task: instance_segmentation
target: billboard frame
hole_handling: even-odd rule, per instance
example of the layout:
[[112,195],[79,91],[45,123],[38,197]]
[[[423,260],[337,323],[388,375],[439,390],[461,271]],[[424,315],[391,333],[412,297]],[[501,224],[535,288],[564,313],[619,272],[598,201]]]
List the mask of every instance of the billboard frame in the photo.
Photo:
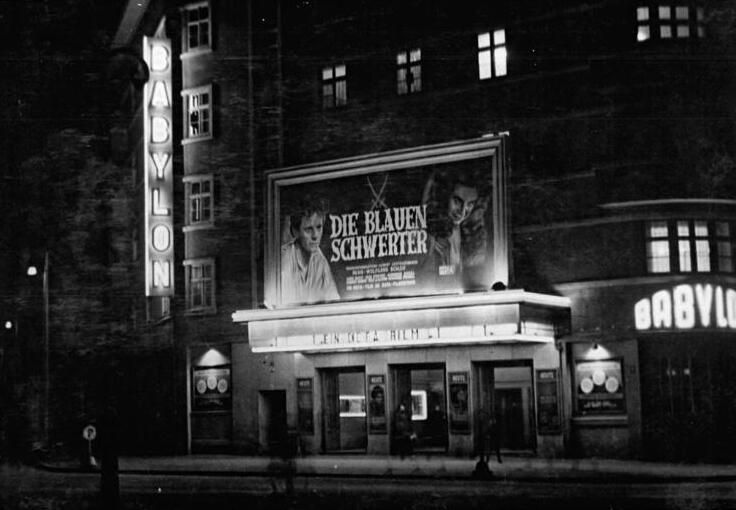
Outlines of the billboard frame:
[[509,279],[509,233],[506,183],[508,175],[506,144],[508,135],[502,134],[471,139],[386,152],[270,170],[265,173],[267,185],[266,194],[267,232],[264,253],[264,303],[267,308],[284,308],[281,297],[280,272],[281,208],[281,191],[286,186],[317,182],[340,178],[374,174],[378,172],[387,172],[431,165],[487,159],[493,186],[492,208],[493,234],[493,281],[488,283],[489,287],[498,281],[508,286]]

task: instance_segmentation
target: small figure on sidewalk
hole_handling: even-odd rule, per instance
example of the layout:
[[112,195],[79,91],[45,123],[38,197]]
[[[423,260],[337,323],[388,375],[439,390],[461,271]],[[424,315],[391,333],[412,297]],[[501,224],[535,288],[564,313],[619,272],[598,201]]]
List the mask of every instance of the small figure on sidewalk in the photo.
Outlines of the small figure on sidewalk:
[[401,402],[394,415],[394,426],[396,441],[396,448],[402,460],[408,455],[413,455],[413,447],[412,443],[413,429],[411,421],[411,416],[405,404]]
[[482,411],[481,417],[479,421],[480,425],[479,458],[472,476],[477,479],[491,479],[493,475],[488,465],[492,454],[495,450],[496,457],[498,462],[502,463],[500,451],[500,433],[496,416],[492,413]]
[[494,414],[491,414],[487,424],[486,431],[484,439],[485,443],[484,451],[485,455],[485,462],[489,462],[493,451],[495,451],[498,463],[503,463],[500,451],[500,433],[497,420]]

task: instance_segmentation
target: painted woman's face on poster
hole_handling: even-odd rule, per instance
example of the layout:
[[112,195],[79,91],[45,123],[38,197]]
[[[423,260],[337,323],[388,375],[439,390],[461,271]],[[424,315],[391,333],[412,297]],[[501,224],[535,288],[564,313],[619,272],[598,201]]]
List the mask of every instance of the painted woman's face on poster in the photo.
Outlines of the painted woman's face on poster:
[[[382,297],[415,296],[489,289],[494,280],[493,267],[492,171],[487,159],[474,160],[355,175],[279,187],[281,258],[279,277],[282,303],[308,304]],[[300,218],[308,224],[310,218],[319,218],[318,233],[313,236],[294,227]],[[309,246],[309,250],[296,250],[303,245]],[[301,290],[298,285],[312,285]]]

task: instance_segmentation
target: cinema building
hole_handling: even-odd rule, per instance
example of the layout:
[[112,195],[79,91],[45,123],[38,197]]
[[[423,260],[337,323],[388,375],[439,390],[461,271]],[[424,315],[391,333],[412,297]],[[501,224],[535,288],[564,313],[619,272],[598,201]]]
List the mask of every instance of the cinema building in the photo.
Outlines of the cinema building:
[[[176,345],[182,360],[171,390],[182,398],[173,420],[182,452],[273,453],[289,443],[308,454],[347,452],[383,455],[395,451],[397,411],[403,403],[421,452],[467,456],[474,454],[492,416],[497,421],[502,449],[518,455],[710,459],[736,456],[724,446],[736,424],[730,380],[735,313],[733,247],[736,207],[728,195],[733,176],[722,175],[717,186],[691,167],[715,161],[703,144],[693,149],[686,136],[718,137],[698,120],[717,106],[703,100],[697,117],[680,102],[668,100],[721,84],[700,54],[718,50],[709,38],[710,14],[701,6],[624,2],[473,5],[464,10],[449,4],[304,2],[170,2],[129,2],[114,44],[139,50],[151,71],[145,89],[123,99],[133,113],[128,144],[145,201],[140,220],[140,265],[146,277],[147,330]],[[696,451],[684,440],[694,415],[709,446]],[[640,100],[651,92],[657,104]],[[669,438],[681,437],[677,451]]]

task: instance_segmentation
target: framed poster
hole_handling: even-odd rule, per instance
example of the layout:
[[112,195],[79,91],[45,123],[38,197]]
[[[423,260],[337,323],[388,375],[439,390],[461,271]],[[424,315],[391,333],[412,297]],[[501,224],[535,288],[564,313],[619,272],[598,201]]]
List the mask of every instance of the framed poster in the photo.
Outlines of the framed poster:
[[556,369],[541,369],[536,371],[537,420],[537,432],[542,435],[547,434],[557,434],[561,432],[561,423],[559,393],[559,371]]
[[392,297],[416,296],[488,290],[496,282],[508,283],[508,269],[503,137],[491,137],[380,155],[269,172],[269,217],[266,262],[266,305],[289,306]]
[[297,378],[297,411],[298,429],[300,433],[311,435],[314,434],[314,419],[313,378]]
[[219,367],[194,367],[192,379],[193,386],[192,397],[192,411],[231,411],[231,404],[232,400],[231,389],[230,366],[221,366]]
[[457,434],[470,434],[469,398],[468,383],[468,372],[455,372],[448,374],[450,397],[450,432]]
[[369,434],[387,434],[386,400],[385,375],[368,375],[368,391],[369,399],[368,414]]
[[579,415],[617,414],[626,413],[624,386],[622,366],[622,360],[618,359],[587,361],[576,361],[575,368],[575,380],[576,410]]

